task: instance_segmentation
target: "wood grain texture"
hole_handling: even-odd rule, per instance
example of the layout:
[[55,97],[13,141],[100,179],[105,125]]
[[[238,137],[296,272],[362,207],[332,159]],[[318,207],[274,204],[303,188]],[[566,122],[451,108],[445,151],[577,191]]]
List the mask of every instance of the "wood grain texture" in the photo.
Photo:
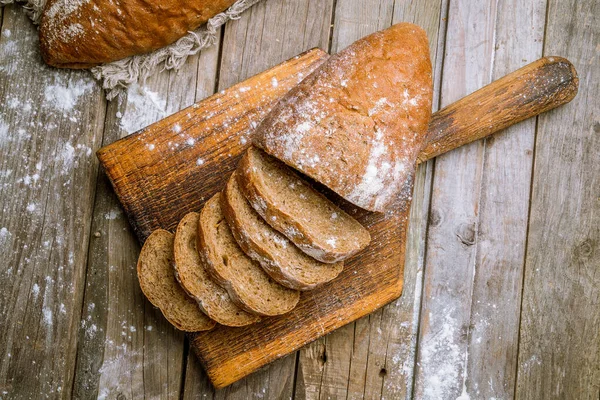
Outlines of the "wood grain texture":
[[[105,175],[100,173],[94,210],[86,287],[79,337],[77,364],[73,394],[74,398],[117,398],[122,395],[128,398],[178,398],[183,389],[182,380],[184,369],[184,334],[173,328],[145,298],[140,290],[136,272],[136,264],[139,253],[139,246],[134,236]],[[128,120],[143,123],[153,122],[172,112],[190,105],[195,101],[195,91],[188,89],[196,87],[196,78],[199,58],[207,58],[204,54],[189,59],[179,72],[164,72],[152,77],[139,89],[132,89],[127,96],[123,96],[109,104],[103,142],[107,144],[129,134],[122,126],[129,128]],[[154,107],[140,102],[137,90],[168,93],[168,97]],[[206,61],[203,73],[216,77],[216,70]]]
[[[418,159],[423,161],[476,140],[482,139],[492,133],[541,113],[555,108],[572,100],[577,93],[579,81],[574,66],[567,60],[561,57],[549,56],[534,62],[504,77],[439,111],[431,121],[428,133],[430,144],[421,151]],[[463,136],[462,132],[470,132]]]
[[600,34],[600,4],[596,1],[561,1],[549,0],[549,5],[544,50],[544,54],[560,54],[569,57],[577,67],[581,78],[581,92],[571,104],[540,117],[538,127],[525,272],[520,338],[518,375],[516,397],[555,399],[565,398],[600,399],[600,104],[597,97],[600,87],[599,49],[598,38]]
[[[471,312],[468,335],[465,391],[475,398],[513,398],[516,379],[519,322],[525,250],[524,244],[527,230],[536,120],[532,118],[485,140],[485,146],[477,219],[473,287],[471,299],[463,299],[471,303]],[[546,0],[540,0],[518,5],[511,1],[497,3],[496,42],[493,56],[492,79],[497,79],[540,56],[542,52],[546,5]],[[558,79],[575,84],[570,68],[564,68],[560,65],[534,62],[526,67],[532,67],[539,64],[541,70],[532,75],[543,76],[548,69],[558,68]],[[517,100],[523,102],[518,111],[521,115],[540,101],[521,98]],[[528,82],[528,73],[518,83]],[[552,95],[545,95],[542,99],[555,99]],[[514,107],[506,106],[505,110],[509,112]],[[544,85],[549,89],[554,85]],[[568,75],[563,78],[563,71]]]
[[10,398],[68,397],[72,386],[77,336],[83,291],[92,206],[95,190],[95,176],[98,165],[93,153],[100,146],[105,108],[100,87],[84,72],[58,72],[45,67],[40,58],[36,29],[31,24],[21,7],[9,6],[3,10],[2,32],[0,36],[0,253],[2,257],[0,264],[0,396]]
[[[480,141],[463,147],[437,158],[435,164],[429,227],[427,242],[422,305],[414,393],[414,397],[426,399],[457,398],[466,392],[465,384],[467,363],[468,339],[473,284],[477,219],[479,191],[482,176],[480,167],[483,156],[483,146]],[[496,16],[496,0],[479,2],[461,1],[450,1],[441,92],[441,100],[443,107],[490,82],[492,71],[491,65],[494,42]]]

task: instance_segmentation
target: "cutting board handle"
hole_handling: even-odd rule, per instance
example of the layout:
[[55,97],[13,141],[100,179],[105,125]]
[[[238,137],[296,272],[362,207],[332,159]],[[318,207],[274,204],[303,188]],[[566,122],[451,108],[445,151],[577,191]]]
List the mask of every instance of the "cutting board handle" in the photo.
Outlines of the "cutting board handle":
[[576,70],[570,61],[561,57],[544,57],[523,67],[508,75],[486,86],[433,114],[429,125],[427,144],[418,156],[418,162],[422,162],[468,143],[485,137],[526,119],[555,108],[572,100],[578,92],[578,79]]

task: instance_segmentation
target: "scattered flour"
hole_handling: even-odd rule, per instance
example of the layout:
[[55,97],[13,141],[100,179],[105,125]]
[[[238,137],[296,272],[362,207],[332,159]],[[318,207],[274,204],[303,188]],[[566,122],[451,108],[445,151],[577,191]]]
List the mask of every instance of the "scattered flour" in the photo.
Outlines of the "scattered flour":
[[92,151],[89,147],[79,144],[73,146],[69,141],[63,143],[56,155],[57,160],[61,163],[61,173],[65,175],[71,172],[73,168],[78,166],[80,158],[85,155],[87,157],[91,156]]
[[43,315],[43,321],[44,321],[46,325],[51,326],[53,323],[53,316],[52,311],[48,308],[46,307],[42,309]]
[[92,80],[83,78],[76,80],[72,79],[66,82],[62,78],[57,77],[54,84],[46,86],[44,93],[46,103],[44,105],[65,112],[71,111],[77,103],[82,95],[93,88],[94,84]]
[[134,84],[127,90],[127,108],[120,122],[120,127],[129,133],[135,132],[166,116],[166,100],[160,97],[158,93],[149,90],[140,85]]
[[0,248],[4,247],[6,243],[7,243],[11,236],[11,234],[8,230],[7,228],[3,227],[1,228],[0,229]]
[[30,212],[34,212],[36,209],[36,204],[32,203],[29,203],[26,208],[26,210]]
[[200,166],[204,164],[204,160],[200,158],[198,158],[196,162],[197,165]]
[[8,126],[2,119],[0,115],[0,146],[2,146],[2,145],[10,140],[9,133],[8,134],[9,128]]
[[105,213],[105,219],[110,220],[114,220],[118,218],[121,214],[121,210],[117,209],[112,209],[114,210],[111,210],[107,213]]
[[[421,374],[423,378],[423,399],[443,399],[448,398],[458,389],[457,383],[462,381],[462,372],[465,355],[458,342],[461,335],[458,321],[452,317],[452,310],[443,310],[443,312],[430,315],[431,325],[440,326],[439,331],[424,340],[421,348],[421,360],[420,364]],[[443,324],[435,320],[438,318],[443,318]],[[469,397],[461,398],[463,400]],[[466,389],[464,392],[466,396]]]
[[276,77],[273,77],[271,81],[272,88],[273,87],[278,87],[278,79],[277,81]]
[[35,283],[34,284],[32,287],[32,293],[35,300],[38,297],[40,290],[39,284]]

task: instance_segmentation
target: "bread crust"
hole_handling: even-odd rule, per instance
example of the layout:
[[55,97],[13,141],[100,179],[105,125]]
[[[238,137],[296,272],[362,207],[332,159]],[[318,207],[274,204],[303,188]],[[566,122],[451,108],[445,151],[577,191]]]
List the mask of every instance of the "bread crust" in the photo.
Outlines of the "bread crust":
[[[152,277],[147,277],[143,266],[148,262],[146,258],[150,256],[155,246],[159,246],[163,251],[170,252],[169,259],[172,265],[173,257],[173,243],[174,237],[172,233],[162,229],[157,229],[146,240],[138,258],[137,269],[138,278],[141,290],[149,301],[155,306],[160,309],[165,318],[178,329],[187,332],[195,332],[213,329],[217,322],[212,320],[202,312],[195,301],[187,295],[177,282],[173,282],[171,287],[175,290],[170,296],[176,296],[179,301],[183,301],[186,308],[186,312],[191,312],[195,318],[188,318],[182,319],[177,317],[176,313],[172,309],[176,303],[162,300],[153,294],[153,290],[156,290],[156,283]],[[169,267],[173,274],[173,280],[175,280],[173,265],[167,267]],[[163,293],[164,296],[169,296],[170,293]],[[166,285],[169,282],[159,282]]]
[[[174,247],[175,265],[175,275],[179,283],[188,295],[197,301],[200,308],[208,317],[223,325],[236,327],[249,325],[260,321],[260,317],[246,312],[234,305],[226,290],[214,283],[208,275],[204,263],[197,250],[197,229],[199,214],[192,212],[185,215],[178,225],[175,235]],[[195,255],[190,252],[196,252],[198,259],[188,260]],[[192,236],[186,232],[187,229],[193,229]],[[193,239],[191,249],[188,239]]]
[[[242,158],[238,166],[236,175],[240,187],[244,195],[257,213],[272,227],[283,234],[304,252],[319,261],[327,263],[333,263],[345,260],[365,248],[370,243],[370,236],[367,230],[362,227],[356,222],[361,229],[360,236],[355,238],[358,244],[350,251],[336,248],[326,247],[321,244],[322,241],[311,232],[310,228],[306,226],[294,216],[284,211],[267,196],[263,187],[255,176],[253,169],[253,152],[261,150],[250,148]],[[348,218],[353,218],[336,206],[332,204],[338,214],[344,215]],[[325,196],[317,192],[315,193],[325,201],[330,202]],[[298,180],[302,179],[296,175]],[[295,175],[293,171],[289,172]]]
[[[234,186],[237,182],[236,173],[234,172],[229,181],[221,197],[221,204],[223,212],[234,237],[241,248],[249,257],[259,262],[264,270],[275,280],[282,285],[289,288],[302,291],[311,290],[337,277],[344,267],[342,262],[331,264],[322,264],[323,267],[327,269],[325,276],[318,281],[310,282],[304,281],[290,272],[282,265],[280,261],[287,262],[294,262],[291,260],[277,260],[277,257],[270,253],[267,247],[264,243],[260,243],[255,237],[247,232],[249,227],[245,226],[240,214],[232,202]],[[278,237],[280,241],[285,241],[287,246],[295,246],[290,241],[265,223],[264,223],[267,228],[272,231],[272,235]],[[249,204],[250,211],[255,212]],[[313,264],[319,261],[313,260]],[[258,214],[256,218],[261,218]],[[245,197],[241,200],[246,201]]]
[[[232,283],[231,278],[222,273],[216,264],[218,261],[218,254],[212,254],[211,250],[216,244],[210,243],[211,239],[210,234],[206,228],[205,230],[202,214],[210,211],[210,207],[214,204],[218,204],[220,208],[222,193],[218,193],[206,203],[201,213],[200,221],[198,226],[197,247],[200,255],[207,268],[207,271],[211,277],[216,282],[228,292],[231,298],[239,307],[252,314],[264,316],[273,316],[283,314],[292,310],[296,305],[299,300],[300,292],[281,287],[285,290],[289,290],[292,300],[287,308],[283,309],[279,309],[276,313],[272,313],[253,305],[246,299],[241,294],[238,287]],[[261,273],[265,274],[260,266],[256,267],[261,269]]]
[[371,211],[383,211],[400,195],[404,182],[415,171],[417,154],[423,146],[431,113],[432,97],[432,74],[427,37],[421,27],[408,23],[401,23],[357,41],[331,58],[284,97],[259,126],[254,143],[272,155],[328,187],[353,204]]
[[164,0],[160,1],[138,0],[117,1],[107,0],[49,0],[42,15],[39,32],[41,52],[45,62],[51,66],[70,68],[86,68],[96,65],[121,59],[133,55],[146,53],[163,47],[177,40],[188,32],[196,29],[213,16],[229,7],[236,0]]

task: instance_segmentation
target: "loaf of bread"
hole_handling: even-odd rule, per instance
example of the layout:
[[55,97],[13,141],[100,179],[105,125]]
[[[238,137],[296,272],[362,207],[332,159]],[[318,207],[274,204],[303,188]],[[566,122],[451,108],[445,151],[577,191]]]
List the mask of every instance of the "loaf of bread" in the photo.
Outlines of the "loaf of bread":
[[255,147],[250,147],[238,165],[237,175],[241,190],[257,213],[270,225],[285,236],[304,252],[317,260],[327,263],[333,263],[347,259],[367,246],[370,241],[370,233],[357,221],[312,187],[284,164]]
[[45,62],[56,67],[85,68],[130,56],[149,52],[165,46],[177,40],[188,32],[196,29],[210,18],[233,4],[235,0],[171,0],[155,1],[133,0],[124,1],[102,0],[49,0],[43,13],[39,31],[41,51]]
[[222,212],[220,193],[210,199],[204,206],[200,214],[198,236],[198,250],[212,279],[228,291],[231,298],[240,307],[251,313],[266,316],[273,316],[287,313],[295,307],[299,300],[299,292],[282,286],[270,278],[258,263],[247,256],[240,248],[234,238]]
[[422,29],[410,23],[401,23],[357,41],[331,58],[284,97],[259,126],[255,140],[255,144],[274,156],[328,187],[351,203],[371,211],[383,211],[401,192],[405,182],[413,175],[417,155],[424,144],[426,130],[430,119],[432,100],[432,74],[427,37]]
[[209,330],[215,326],[215,322],[210,319],[201,311],[196,302],[185,293],[176,280],[173,263],[174,259],[174,235],[165,230],[159,229],[151,234],[144,243],[138,260],[137,271],[139,281],[142,291],[151,303],[160,309],[165,318],[178,329],[189,332]]
[[226,291],[211,280],[197,250],[197,236],[199,217],[198,213],[192,212],[185,215],[177,226],[174,244],[175,268],[177,280],[186,292],[197,301],[202,311],[209,317],[220,324],[228,326],[245,326],[259,321],[260,317],[246,312],[235,305]]
[[304,253],[283,235],[267,224],[263,219],[251,206],[241,192],[235,172],[229,180],[222,196],[222,208],[226,219],[236,241],[248,256],[257,261],[272,278],[285,287],[300,290],[310,290],[337,277],[343,268],[343,262],[331,263],[324,263],[316,260]]

